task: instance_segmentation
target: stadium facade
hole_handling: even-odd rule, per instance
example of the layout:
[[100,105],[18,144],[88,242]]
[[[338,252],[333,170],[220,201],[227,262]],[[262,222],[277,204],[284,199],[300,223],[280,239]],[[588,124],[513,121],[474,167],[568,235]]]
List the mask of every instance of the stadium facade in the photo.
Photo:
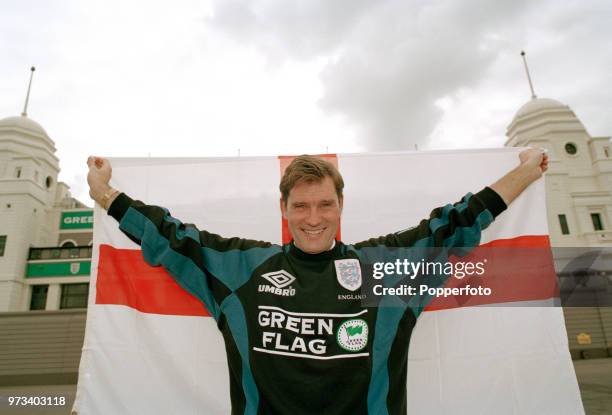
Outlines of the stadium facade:
[[[60,169],[54,142],[40,125],[26,115],[0,119],[0,333],[0,385],[70,383],[75,382],[83,339],[92,250],[93,210],[71,196],[67,185],[57,180]],[[534,97],[519,109],[508,127],[506,146],[533,146],[547,149],[550,159],[550,169],[545,178],[549,228],[552,246],[562,248],[556,258],[563,268],[565,254],[577,247],[612,247],[612,145],[609,137],[592,137],[570,107],[554,100]],[[577,307],[565,309],[570,349],[574,358],[612,356],[612,307]],[[612,290],[612,270],[598,270],[609,283],[603,290]]]

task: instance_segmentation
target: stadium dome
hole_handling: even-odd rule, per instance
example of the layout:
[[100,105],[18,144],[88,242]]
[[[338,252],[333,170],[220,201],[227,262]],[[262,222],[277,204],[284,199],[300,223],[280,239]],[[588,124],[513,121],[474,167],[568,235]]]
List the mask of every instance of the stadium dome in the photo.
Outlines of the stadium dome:
[[38,136],[42,136],[45,138],[50,139],[46,132],[41,125],[26,116],[12,116],[0,120],[0,130],[7,129],[16,129],[25,130],[28,132]]
[[560,102],[553,99],[545,98],[533,98],[522,106],[517,112],[514,117],[514,119],[546,109],[561,109],[566,110],[569,108]]

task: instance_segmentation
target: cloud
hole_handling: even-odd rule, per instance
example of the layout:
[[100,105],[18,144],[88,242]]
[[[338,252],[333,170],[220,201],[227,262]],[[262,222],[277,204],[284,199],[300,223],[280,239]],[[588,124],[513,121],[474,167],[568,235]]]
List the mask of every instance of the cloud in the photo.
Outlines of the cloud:
[[333,52],[337,46],[342,44],[361,19],[366,18],[369,11],[376,7],[376,2],[365,0],[336,0],[280,1],[274,2],[264,1],[218,0],[213,3],[213,15],[206,21],[212,28],[227,34],[242,44],[253,44],[260,48],[274,63],[280,63],[290,56],[302,59],[308,59]]
[[373,3],[337,2],[307,2],[306,11],[302,2],[286,2],[272,3],[252,1],[237,3],[216,2],[211,24],[242,42],[249,42],[277,61],[280,54],[293,59],[305,59],[327,55],[329,59],[320,76],[324,89],[320,104],[329,114],[341,114],[358,127],[361,140],[372,150],[393,150],[411,148],[414,143],[423,145],[441,115],[441,110],[435,106],[436,100],[457,90],[476,83],[495,57],[495,50],[483,47],[487,34],[503,21],[522,11],[526,3],[514,2],[502,6],[485,1],[459,2],[407,2],[401,1]]
[[[436,104],[442,99],[451,99],[461,106],[463,98],[501,109],[499,90],[506,94],[505,101],[513,105],[497,123],[486,123],[497,131],[479,131],[486,136],[502,135],[514,112],[528,97],[519,51],[527,46],[543,63],[560,61],[568,67],[549,66],[542,69],[542,63],[535,78],[558,77],[553,88],[543,79],[536,86],[545,92],[542,96],[566,96],[579,101],[579,93],[600,105],[609,102],[610,93],[601,96],[601,78],[605,79],[611,53],[602,53],[596,45],[605,45],[604,37],[610,38],[610,30],[604,21],[611,9],[602,2],[566,2],[563,8],[555,1],[527,2],[493,2],[484,0],[420,2],[391,1],[379,2],[345,2],[311,1],[305,2],[231,1],[215,1],[210,25],[238,42],[257,48],[275,65],[287,60],[327,59],[319,76],[324,90],[318,104],[326,113],[340,115],[356,128],[360,142],[369,150],[412,149],[414,144],[427,144],[437,125],[457,105],[442,107]],[[574,95],[568,88],[583,65],[591,77],[585,77]],[[577,48],[585,60],[574,61],[563,48]],[[599,65],[584,65],[590,55]],[[481,112],[479,107],[473,121],[480,122]],[[499,82],[484,81],[493,78]]]

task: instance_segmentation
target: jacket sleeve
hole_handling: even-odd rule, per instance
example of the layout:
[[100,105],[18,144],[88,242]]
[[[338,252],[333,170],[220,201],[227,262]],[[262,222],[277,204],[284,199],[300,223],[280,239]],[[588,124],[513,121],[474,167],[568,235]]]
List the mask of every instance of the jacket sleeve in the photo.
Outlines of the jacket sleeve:
[[451,248],[458,247],[473,247],[479,244],[482,230],[489,226],[498,215],[505,210],[507,206],[501,197],[490,187],[486,187],[476,194],[467,193],[459,202],[434,209],[428,219],[423,219],[418,225],[408,229],[355,244],[356,249],[371,246],[402,247],[416,247],[420,248],[437,247]]
[[199,230],[192,224],[186,224],[171,216],[170,212],[164,208],[145,204],[121,193],[109,207],[108,214],[118,220],[120,230],[133,241],[140,245],[144,259],[151,266],[163,266],[181,287],[202,301],[213,317],[218,321],[221,311],[221,302],[246,282],[250,277],[254,269],[269,257],[280,251],[280,247],[264,242],[238,238],[225,238],[209,232]]

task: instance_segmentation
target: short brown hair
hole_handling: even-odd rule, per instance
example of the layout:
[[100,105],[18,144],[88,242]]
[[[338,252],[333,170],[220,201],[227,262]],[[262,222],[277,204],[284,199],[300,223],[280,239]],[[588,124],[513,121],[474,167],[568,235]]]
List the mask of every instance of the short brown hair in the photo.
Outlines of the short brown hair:
[[318,182],[322,180],[326,177],[330,177],[333,181],[338,198],[341,200],[343,196],[343,192],[344,182],[342,177],[336,167],[328,161],[321,158],[309,155],[301,155],[292,160],[292,161],[286,169],[280,183],[279,187],[283,201],[287,202],[290,190],[299,182]]

